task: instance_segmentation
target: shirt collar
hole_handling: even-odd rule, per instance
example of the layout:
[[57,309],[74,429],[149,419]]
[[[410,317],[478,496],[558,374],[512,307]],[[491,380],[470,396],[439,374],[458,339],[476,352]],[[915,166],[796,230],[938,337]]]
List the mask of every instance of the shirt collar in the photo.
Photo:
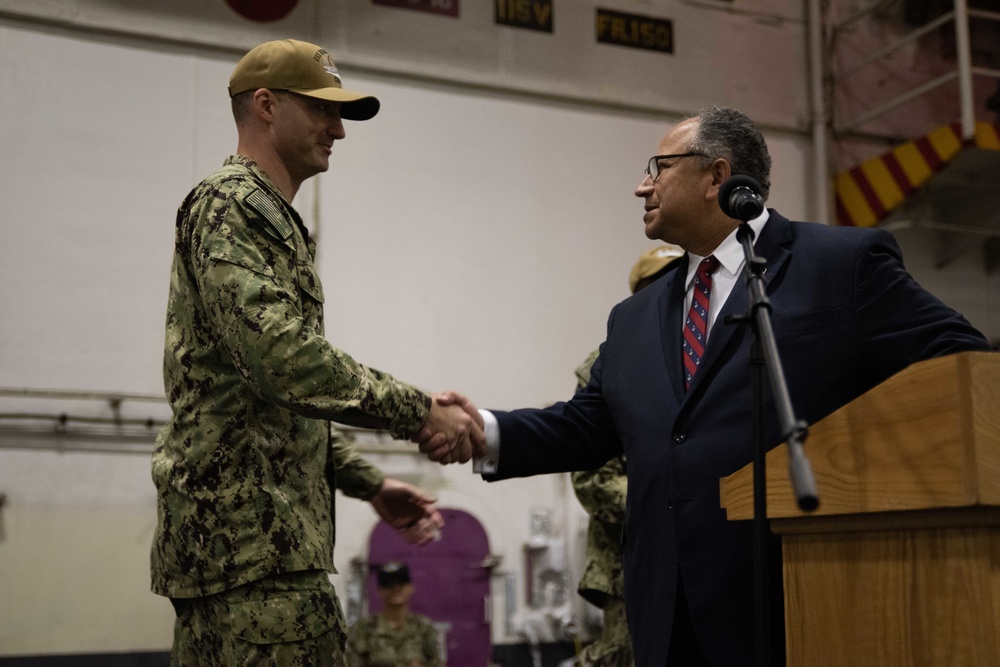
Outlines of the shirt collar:
[[[735,277],[742,268],[745,258],[742,247],[737,237],[738,225],[712,253],[720,263],[720,271],[725,270],[730,277]],[[685,287],[689,290],[694,281],[698,265],[705,257],[688,252],[689,260]],[[754,233],[754,244],[759,238],[760,234],[769,218],[769,210],[765,208],[762,214],[748,223]]]

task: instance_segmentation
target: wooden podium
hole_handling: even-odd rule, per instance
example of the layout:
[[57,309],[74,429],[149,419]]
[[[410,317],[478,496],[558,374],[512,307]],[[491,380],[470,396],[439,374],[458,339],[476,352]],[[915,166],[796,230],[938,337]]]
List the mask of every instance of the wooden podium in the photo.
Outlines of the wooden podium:
[[[782,445],[767,454],[767,507],[772,531],[782,536],[787,664],[791,667],[1000,666],[1000,354],[971,352],[917,363],[812,426],[804,448],[815,473],[820,500],[819,510],[808,514],[798,511],[788,478],[787,449]],[[721,480],[721,501],[731,521],[753,517],[752,466]]]

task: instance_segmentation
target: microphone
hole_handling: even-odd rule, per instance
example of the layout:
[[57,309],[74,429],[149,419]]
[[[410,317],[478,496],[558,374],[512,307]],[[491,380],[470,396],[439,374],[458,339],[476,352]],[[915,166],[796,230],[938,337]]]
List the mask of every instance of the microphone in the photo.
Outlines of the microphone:
[[720,189],[719,198],[719,203],[722,210],[729,217],[745,222],[760,216],[764,209],[763,198],[761,194],[761,187],[757,181],[748,175],[736,175],[727,180]]

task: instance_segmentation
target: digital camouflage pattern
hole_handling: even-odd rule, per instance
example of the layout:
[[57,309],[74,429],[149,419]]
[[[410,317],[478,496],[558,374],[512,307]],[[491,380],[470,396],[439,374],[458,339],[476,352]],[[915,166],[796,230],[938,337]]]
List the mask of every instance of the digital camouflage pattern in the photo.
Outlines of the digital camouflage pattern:
[[608,596],[603,611],[604,620],[602,633],[600,638],[587,646],[578,654],[578,661],[581,667],[634,667],[634,658],[631,643],[631,638],[627,624],[624,599],[620,597]]
[[[328,461],[334,454],[328,419],[361,427],[388,429],[394,438],[410,438],[426,421],[431,399],[417,389],[357,362],[323,338],[323,290],[314,266],[315,245],[297,214],[253,160],[234,156],[190,193],[179,209],[166,326],[164,379],[173,415],[158,437],[151,470],[158,494],[158,522],[151,553],[152,590],[173,598],[206,596],[283,572],[332,569],[333,532]],[[363,493],[374,493],[379,482],[370,469],[357,484]]]
[[[624,609],[624,582],[621,547],[621,536],[624,525],[627,488],[626,465],[624,457],[616,457],[597,470],[573,472],[572,477],[574,491],[581,504],[589,515],[586,560],[583,574],[578,584],[578,593],[589,602],[603,610],[603,630],[600,639],[587,646],[578,658],[584,667],[628,667],[633,664],[631,641]],[[599,355],[595,350],[576,371],[579,389],[590,383],[590,370]]]
[[577,497],[590,516],[588,524],[587,555],[584,571],[578,586],[578,591],[583,597],[596,606],[603,608],[605,595],[621,597],[625,594],[620,543],[624,522],[627,482],[624,462],[619,458],[615,458],[599,469],[591,471],[579,471],[572,474],[573,487]]
[[[574,492],[583,507],[589,514],[587,556],[584,571],[578,586],[578,593],[597,607],[604,608],[606,595],[621,597],[625,594],[620,542],[624,524],[627,483],[624,459],[618,456],[599,469],[590,471],[579,471],[572,474]],[[579,390],[589,383],[591,369],[599,354],[595,350],[576,371]]]
[[380,615],[361,619],[350,628],[347,654],[349,667],[441,667],[437,633],[430,620],[421,615],[410,613],[402,627],[394,628]]
[[342,432],[331,426],[330,448],[327,463],[327,476],[331,491],[339,490],[347,496],[368,502],[380,489],[384,474],[360,455],[355,448],[351,439]]
[[213,595],[197,598],[173,600],[177,613],[173,651],[171,658],[171,667],[204,667],[266,665],[286,667],[346,667],[343,646],[346,641],[342,611],[326,571],[313,571],[278,575]]
[[[336,540],[336,527],[335,514],[336,498],[335,491],[339,489],[344,495],[368,502],[379,490],[385,475],[357,452],[349,438],[336,428],[331,427],[330,447],[326,467],[326,476],[330,491],[331,501],[330,512],[334,544]],[[331,563],[331,572],[337,572]]]

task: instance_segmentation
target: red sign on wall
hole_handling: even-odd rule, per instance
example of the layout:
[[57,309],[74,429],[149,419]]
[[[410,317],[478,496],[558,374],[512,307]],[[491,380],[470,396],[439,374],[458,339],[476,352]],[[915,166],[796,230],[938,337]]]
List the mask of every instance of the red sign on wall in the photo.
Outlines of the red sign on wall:
[[267,22],[276,21],[283,18],[291,12],[297,4],[298,0],[226,0],[226,4],[236,12],[247,19],[259,22]]
[[459,17],[459,6],[460,0],[372,0],[372,4],[400,8],[410,9],[454,17]]

